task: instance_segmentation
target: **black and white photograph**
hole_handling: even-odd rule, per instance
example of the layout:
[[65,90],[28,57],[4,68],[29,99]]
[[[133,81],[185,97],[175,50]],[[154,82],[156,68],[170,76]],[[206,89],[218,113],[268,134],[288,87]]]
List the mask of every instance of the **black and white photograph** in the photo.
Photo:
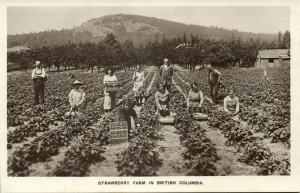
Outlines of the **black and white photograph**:
[[292,172],[291,151],[291,67],[293,59],[291,28],[291,6],[285,6],[187,6],[129,6],[73,6],[6,6],[6,13],[6,97],[6,129],[6,167],[7,177],[102,177],[176,177],[198,177],[193,181],[179,181],[183,184],[203,183],[199,177],[208,176],[290,176]]

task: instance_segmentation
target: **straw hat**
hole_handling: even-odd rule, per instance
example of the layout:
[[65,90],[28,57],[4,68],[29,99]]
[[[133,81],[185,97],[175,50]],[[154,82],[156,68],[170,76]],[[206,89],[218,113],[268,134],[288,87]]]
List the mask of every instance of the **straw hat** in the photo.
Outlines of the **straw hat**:
[[166,57],[164,60],[164,62],[168,62],[169,61]]
[[83,82],[79,81],[80,80],[75,80],[72,85],[74,86],[77,85],[81,85],[79,86],[83,85]]

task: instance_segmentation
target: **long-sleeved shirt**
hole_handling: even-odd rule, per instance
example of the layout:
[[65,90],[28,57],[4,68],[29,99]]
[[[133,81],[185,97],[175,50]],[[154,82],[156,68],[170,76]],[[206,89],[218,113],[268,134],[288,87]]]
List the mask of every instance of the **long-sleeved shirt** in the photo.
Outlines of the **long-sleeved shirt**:
[[70,93],[69,94],[69,102],[71,106],[75,105],[77,106],[81,104],[85,99],[86,94],[85,94],[83,90],[81,89],[75,90],[77,89],[72,89]]
[[125,108],[121,106],[121,107],[117,109],[116,114],[116,116],[118,121],[126,121],[129,129],[129,131],[132,127],[131,123],[131,119],[130,117],[132,116],[136,124],[137,120],[138,121],[137,119],[137,115],[134,109],[133,108],[134,104],[133,106],[132,102],[128,102],[130,103],[127,103],[128,107],[126,110]]
[[235,96],[232,98],[229,96],[228,96],[224,98],[224,110],[227,112],[239,112],[239,98]]
[[215,69],[214,69],[210,71],[209,70],[208,80],[210,84],[214,84],[218,82],[219,82],[221,76],[222,76],[221,72]]
[[32,75],[32,79],[39,78],[45,78],[46,76],[46,72],[44,68],[35,68],[34,70],[33,68]]
[[173,68],[170,66],[168,66],[165,64],[161,66],[160,69],[160,76],[161,76],[163,80],[171,79],[171,78],[173,74]]

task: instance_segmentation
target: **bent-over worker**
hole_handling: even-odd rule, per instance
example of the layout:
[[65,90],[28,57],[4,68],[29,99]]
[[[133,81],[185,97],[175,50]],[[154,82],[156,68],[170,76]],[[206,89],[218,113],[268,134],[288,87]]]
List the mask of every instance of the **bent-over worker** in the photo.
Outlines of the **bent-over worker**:
[[129,136],[131,136],[130,134],[134,125],[132,125],[131,118],[132,117],[134,121],[134,123],[137,127],[139,126],[137,114],[133,107],[135,106],[130,98],[125,98],[127,99],[123,100],[121,105],[120,108],[117,108],[116,115],[117,122],[118,121],[126,121],[128,126],[128,130]]

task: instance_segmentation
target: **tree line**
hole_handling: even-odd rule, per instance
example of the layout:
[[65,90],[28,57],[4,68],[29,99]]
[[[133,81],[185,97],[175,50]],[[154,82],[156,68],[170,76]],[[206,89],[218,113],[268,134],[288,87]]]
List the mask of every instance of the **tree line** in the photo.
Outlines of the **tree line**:
[[161,65],[164,58],[168,58],[173,63],[179,64],[191,69],[194,69],[196,65],[210,64],[221,67],[241,66],[244,67],[253,67],[259,50],[265,49],[286,48],[290,48],[290,31],[283,33],[279,32],[277,40],[269,42],[250,38],[247,42],[233,36],[230,40],[206,39],[202,39],[197,36],[192,34],[188,35],[185,33],[180,37],[169,39],[163,37],[160,41],[158,37],[152,40],[143,45],[134,46],[134,42],[130,39],[122,43],[118,42],[113,34],[108,34],[104,40],[98,43],[86,42],[77,44],[69,42],[63,45],[51,46],[45,46],[41,48],[35,48],[25,51],[7,53],[8,67],[8,71],[19,70],[24,70],[31,69],[35,60],[40,60],[44,66],[50,69],[55,67],[58,72],[63,68],[66,69],[82,69],[91,70],[104,68],[110,66],[116,68],[129,68],[137,64],[148,65]]

